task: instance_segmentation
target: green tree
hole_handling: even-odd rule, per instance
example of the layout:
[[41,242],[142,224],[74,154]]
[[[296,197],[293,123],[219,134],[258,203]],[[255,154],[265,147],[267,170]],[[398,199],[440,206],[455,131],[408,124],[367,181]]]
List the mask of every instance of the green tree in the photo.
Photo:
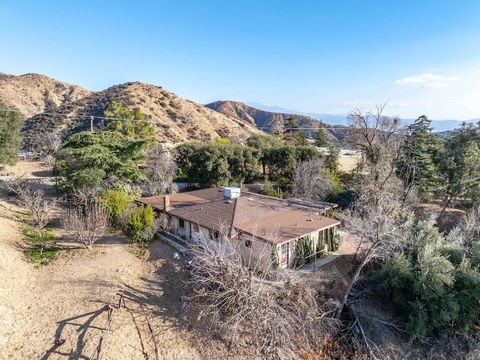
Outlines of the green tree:
[[21,119],[18,113],[9,111],[4,103],[0,99],[0,164],[11,165],[15,164],[18,158],[18,153],[21,143],[21,131],[23,124]]
[[214,141],[216,144],[220,144],[227,145],[231,144],[231,142],[229,138],[225,137],[216,137]]
[[302,132],[299,119],[297,116],[289,116],[284,122],[284,127],[283,136],[285,141],[291,144],[302,145],[306,145],[306,135]]
[[312,147],[306,146],[294,146],[286,145],[281,147],[267,149],[264,153],[263,158],[266,165],[268,175],[273,180],[285,182],[290,182],[292,178],[295,167],[300,163],[321,157],[317,150]]
[[443,211],[450,205],[451,201],[459,197],[470,199],[474,205],[479,202],[480,186],[480,125],[467,124],[463,124],[459,129],[455,130],[452,136],[448,138],[445,144],[445,149],[441,164],[441,173],[446,181],[445,198]]
[[198,183],[203,187],[236,184],[252,181],[258,174],[258,153],[251,148],[233,144],[200,143],[193,142],[181,144],[177,148],[177,162],[179,166],[181,174],[190,182],[194,182]]
[[329,145],[329,152],[325,157],[324,164],[326,169],[327,169],[333,174],[334,174],[338,173],[339,169],[339,165],[338,160],[340,151],[337,146]]
[[[148,140],[131,139],[117,132],[108,131],[96,132],[98,133],[84,132],[75,134],[68,139],[67,143],[58,154],[67,177],[71,184],[77,187],[91,186],[98,183],[99,177],[103,176],[103,181],[108,176],[115,176],[119,179],[125,181],[136,181],[144,179],[145,175],[139,167],[139,162],[145,159],[145,151],[148,145]],[[81,182],[82,179],[87,181],[84,183]]]
[[128,137],[137,139],[152,140],[155,133],[155,128],[152,124],[148,115],[144,114],[139,107],[131,109],[118,102],[113,102],[110,107],[105,110],[104,115],[108,120],[108,130],[119,132]]
[[327,135],[323,124],[321,124],[318,132],[315,139],[315,145],[318,147],[329,147],[330,145],[330,141]]
[[419,196],[423,201],[427,200],[431,191],[437,188],[438,184],[438,158],[441,146],[441,140],[432,133],[430,126],[431,122],[427,117],[423,115],[416,119],[415,122],[408,127],[408,132],[402,145],[400,151],[400,159],[397,164],[397,173],[404,183],[404,187],[407,191],[413,187],[415,187]]
[[281,137],[273,135],[254,135],[247,139],[247,144],[252,150],[254,155],[258,160],[262,166],[262,173],[265,177],[267,163],[266,152],[268,149],[281,147],[285,144]]

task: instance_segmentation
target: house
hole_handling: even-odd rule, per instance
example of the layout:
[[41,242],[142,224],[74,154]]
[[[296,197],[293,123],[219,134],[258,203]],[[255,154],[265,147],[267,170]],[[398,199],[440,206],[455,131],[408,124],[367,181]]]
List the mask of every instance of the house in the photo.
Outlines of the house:
[[338,205],[325,202],[314,201],[296,198],[286,199],[281,199],[241,190],[237,188],[228,187],[222,188],[219,187],[167,195],[140,198],[136,202],[151,205],[157,213],[167,214],[170,222],[170,229],[166,236],[173,236],[185,245],[200,236],[208,236],[214,239],[221,235],[225,235],[237,241],[244,257],[255,259],[258,255],[267,251],[271,254],[276,254],[279,267],[287,267],[292,265],[295,255],[297,241],[307,239],[315,251],[330,251],[335,248],[338,238],[338,233],[337,229],[340,222],[330,217],[332,210]]

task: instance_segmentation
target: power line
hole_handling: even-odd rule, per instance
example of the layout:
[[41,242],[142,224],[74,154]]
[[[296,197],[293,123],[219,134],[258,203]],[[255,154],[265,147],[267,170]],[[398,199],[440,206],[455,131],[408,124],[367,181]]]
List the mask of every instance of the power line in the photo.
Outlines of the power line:
[[[85,114],[81,114],[71,115],[63,113],[42,112],[34,115],[33,117],[46,115],[49,116],[57,116],[66,118],[77,119],[88,119],[113,120],[132,121],[134,122],[143,121],[143,119],[134,119],[114,117],[108,117],[95,115]],[[325,126],[320,125],[317,127],[293,127],[287,128],[285,127],[277,128],[273,125],[269,127],[259,127],[255,126],[255,128],[262,130],[318,130],[322,129],[341,130],[351,130],[351,127],[345,126],[347,125]],[[0,111],[7,112],[11,112],[15,113],[22,114],[22,112],[18,110],[10,109],[0,109]],[[154,119],[150,119],[158,122],[160,121]]]

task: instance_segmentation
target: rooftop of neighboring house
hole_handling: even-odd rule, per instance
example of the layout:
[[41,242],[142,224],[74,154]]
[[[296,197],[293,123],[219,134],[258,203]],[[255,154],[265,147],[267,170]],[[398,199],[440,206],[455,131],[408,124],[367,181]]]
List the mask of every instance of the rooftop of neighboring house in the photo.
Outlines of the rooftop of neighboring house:
[[337,220],[320,215],[338,205],[330,203],[296,198],[288,199],[280,199],[241,190],[238,197],[226,198],[224,194],[224,188],[216,187],[188,192],[141,198],[138,202],[150,205],[160,211],[164,211],[170,214],[212,230],[226,232],[233,236],[240,232],[244,232],[267,241],[278,244],[293,240],[315,231],[334,226],[340,224]]

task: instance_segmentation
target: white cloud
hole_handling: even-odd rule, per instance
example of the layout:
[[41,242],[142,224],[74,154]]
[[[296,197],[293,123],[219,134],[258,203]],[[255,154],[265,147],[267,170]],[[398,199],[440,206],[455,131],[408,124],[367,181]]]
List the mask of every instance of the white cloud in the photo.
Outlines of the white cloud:
[[395,81],[395,84],[400,86],[407,85],[416,85],[433,88],[446,88],[452,83],[460,79],[458,76],[448,76],[436,74],[428,73],[424,73],[424,74],[406,77],[400,79]]

